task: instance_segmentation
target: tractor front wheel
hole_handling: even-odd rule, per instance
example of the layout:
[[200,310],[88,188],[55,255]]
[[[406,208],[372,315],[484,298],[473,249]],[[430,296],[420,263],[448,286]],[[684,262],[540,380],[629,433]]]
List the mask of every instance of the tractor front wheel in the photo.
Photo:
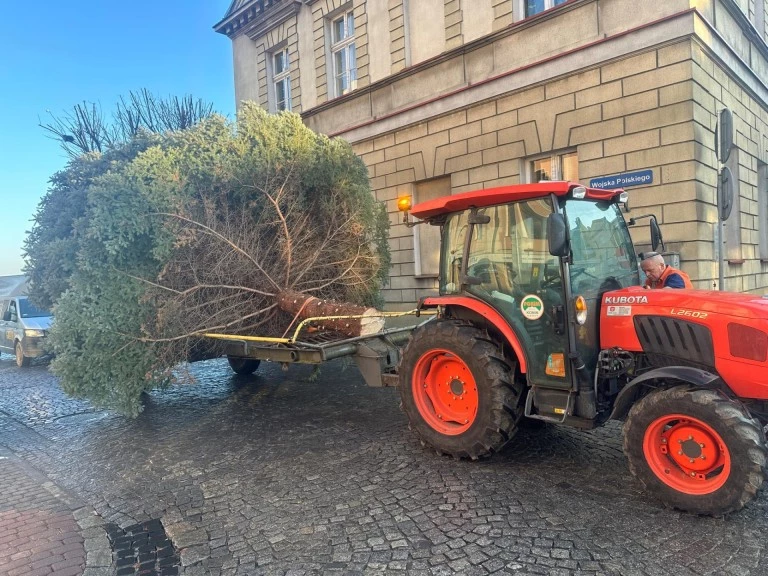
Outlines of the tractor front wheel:
[[413,429],[424,443],[443,453],[458,457],[477,459],[500,449],[515,435],[522,412],[522,389],[514,380],[514,365],[489,338],[486,332],[467,323],[451,320],[438,320],[429,323],[415,331],[403,352],[399,369],[399,387],[403,408]]
[[768,459],[765,436],[759,423],[746,415],[739,405],[712,390],[694,390],[683,386],[651,393],[633,406],[624,425],[624,451],[627,456],[630,470],[651,493],[670,506],[693,513],[719,515],[740,509],[753,498],[764,481]]

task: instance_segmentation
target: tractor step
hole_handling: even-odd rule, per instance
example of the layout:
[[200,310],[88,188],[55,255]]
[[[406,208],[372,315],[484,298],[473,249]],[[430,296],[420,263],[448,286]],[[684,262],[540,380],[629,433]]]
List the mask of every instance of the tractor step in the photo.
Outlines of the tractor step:
[[573,415],[577,397],[577,392],[569,390],[558,390],[533,387],[528,390],[525,407],[524,416],[530,418],[557,424],[563,424],[584,429],[591,429],[596,426],[595,421]]

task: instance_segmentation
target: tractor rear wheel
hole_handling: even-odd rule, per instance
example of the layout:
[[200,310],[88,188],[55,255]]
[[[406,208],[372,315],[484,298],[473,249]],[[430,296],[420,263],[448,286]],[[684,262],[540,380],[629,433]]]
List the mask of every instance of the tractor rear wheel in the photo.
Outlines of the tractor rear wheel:
[[239,375],[250,375],[257,370],[260,364],[260,360],[256,359],[235,357],[228,356],[227,359],[232,370]]
[[765,479],[768,456],[765,436],[759,423],[747,415],[738,404],[712,390],[695,390],[685,387],[677,387],[652,393],[638,401],[630,411],[624,426],[624,451],[628,459],[630,471],[641,481],[648,491],[670,506],[697,514],[721,515],[740,509],[755,495]]
[[462,458],[478,459],[500,449],[515,435],[522,412],[523,389],[514,379],[514,365],[491,340],[486,332],[468,323],[452,320],[437,320],[426,324],[415,331],[403,352],[399,368],[399,387],[403,409],[409,420],[410,426],[424,443],[443,453]]

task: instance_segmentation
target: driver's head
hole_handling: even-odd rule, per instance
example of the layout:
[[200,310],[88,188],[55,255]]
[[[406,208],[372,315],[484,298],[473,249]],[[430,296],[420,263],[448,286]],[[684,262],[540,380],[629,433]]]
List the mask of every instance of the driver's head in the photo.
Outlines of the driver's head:
[[648,278],[653,282],[658,281],[664,271],[666,265],[662,256],[655,252],[645,253],[645,256],[640,265],[647,278]]

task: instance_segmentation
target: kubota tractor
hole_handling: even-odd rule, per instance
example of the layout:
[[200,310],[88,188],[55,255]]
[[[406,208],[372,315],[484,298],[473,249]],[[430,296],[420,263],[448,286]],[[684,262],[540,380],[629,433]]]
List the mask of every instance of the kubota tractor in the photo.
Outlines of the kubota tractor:
[[[650,492],[669,505],[695,513],[721,514],[740,509],[763,485],[768,457],[763,426],[768,424],[768,299],[760,296],[701,290],[644,290],[639,283],[638,260],[620,207],[626,204],[626,191],[591,189],[569,182],[544,182],[463,193],[424,202],[412,207],[412,215],[441,228],[439,296],[424,298],[419,307],[437,309],[437,317],[416,329],[402,354],[399,370],[401,401],[412,427],[423,442],[448,455],[477,459],[500,449],[514,436],[523,417],[589,429],[613,419],[623,420],[624,448],[631,471]],[[649,219],[653,249],[661,239],[655,218]]]

